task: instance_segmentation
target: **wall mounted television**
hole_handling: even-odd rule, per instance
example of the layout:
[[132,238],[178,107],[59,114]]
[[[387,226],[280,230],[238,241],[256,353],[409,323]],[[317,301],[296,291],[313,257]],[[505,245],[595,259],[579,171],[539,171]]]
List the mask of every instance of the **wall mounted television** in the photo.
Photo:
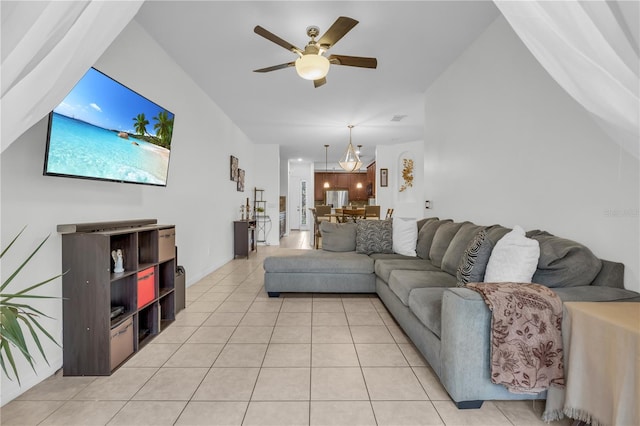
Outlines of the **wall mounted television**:
[[44,169],[44,175],[69,177],[161,186],[167,186],[168,171],[174,120],[175,115],[92,67],[74,87],[61,103],[50,113]]

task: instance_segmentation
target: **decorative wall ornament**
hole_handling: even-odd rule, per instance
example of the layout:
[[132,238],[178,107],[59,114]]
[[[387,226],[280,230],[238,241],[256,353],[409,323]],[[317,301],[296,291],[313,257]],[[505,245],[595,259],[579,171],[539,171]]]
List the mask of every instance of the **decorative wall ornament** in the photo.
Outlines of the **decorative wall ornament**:
[[230,157],[230,180],[236,182],[238,181],[238,162],[239,162],[238,158],[232,155]]
[[237,192],[244,192],[245,182],[245,170],[243,169],[238,169]]
[[414,160],[410,158],[402,158],[402,168],[401,175],[403,182],[399,189],[399,192],[404,192],[408,187],[413,187],[413,183],[414,175],[413,177],[414,165]]
[[380,186],[383,187],[387,187],[388,185],[388,169],[386,168],[381,168],[380,171]]

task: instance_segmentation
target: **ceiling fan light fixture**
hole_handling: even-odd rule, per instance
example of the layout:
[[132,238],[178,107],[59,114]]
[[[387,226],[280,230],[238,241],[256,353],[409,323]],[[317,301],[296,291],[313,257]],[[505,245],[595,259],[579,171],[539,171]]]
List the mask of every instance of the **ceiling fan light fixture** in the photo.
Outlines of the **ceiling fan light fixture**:
[[350,137],[348,146],[344,154],[339,162],[340,166],[347,172],[352,172],[361,168],[362,163],[353,146],[351,140],[351,132],[354,125],[349,125]]
[[308,54],[300,57],[295,61],[295,67],[298,74],[301,78],[308,80],[317,80],[326,77],[329,70],[330,64],[329,60],[324,56],[316,54]]

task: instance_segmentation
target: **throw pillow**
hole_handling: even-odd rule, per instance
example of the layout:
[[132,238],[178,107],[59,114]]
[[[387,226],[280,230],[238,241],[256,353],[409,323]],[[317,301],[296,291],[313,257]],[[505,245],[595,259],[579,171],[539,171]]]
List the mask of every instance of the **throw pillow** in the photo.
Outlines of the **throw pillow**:
[[393,253],[392,236],[392,220],[358,220],[356,224],[356,252],[365,254],[378,253]]
[[434,266],[441,268],[444,256],[451,242],[457,233],[464,224],[470,222],[449,222],[441,225],[435,232],[429,253],[429,259]]
[[433,222],[439,220],[439,218],[437,217],[432,217],[428,218],[424,218],[416,221],[417,229],[418,231],[427,223]]
[[457,285],[462,287],[471,282],[483,282],[487,264],[489,260],[494,245],[491,240],[487,237],[487,230],[482,228],[476,235],[466,248],[461,258],[460,264],[458,267],[456,275],[457,279]]
[[437,230],[442,224],[452,222],[451,218],[444,220],[438,220],[430,221],[424,224],[420,229],[418,233],[418,239],[416,247],[416,252],[417,256],[425,260],[429,260],[429,254],[433,239]]
[[402,255],[416,257],[416,246],[418,231],[416,224],[416,219],[410,218],[393,218],[392,223],[392,246],[393,252]]
[[322,249],[326,251],[339,252],[343,252],[354,251],[356,247],[356,223],[331,223],[327,221],[322,221],[320,225],[320,230],[322,238]]
[[540,253],[540,249],[538,241],[526,237],[523,229],[519,226],[514,226],[513,230],[500,239],[495,245],[488,262],[484,280],[486,282],[513,282],[530,283],[536,270]]

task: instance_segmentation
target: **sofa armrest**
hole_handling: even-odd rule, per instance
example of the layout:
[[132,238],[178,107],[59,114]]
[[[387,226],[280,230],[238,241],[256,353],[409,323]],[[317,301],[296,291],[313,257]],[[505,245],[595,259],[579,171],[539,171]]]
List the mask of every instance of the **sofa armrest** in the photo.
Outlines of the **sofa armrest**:
[[490,334],[491,314],[480,294],[467,288],[451,288],[444,292],[442,303],[441,347],[441,381],[454,401],[466,401],[483,399],[481,389],[485,384],[490,383],[489,371],[490,359]]

